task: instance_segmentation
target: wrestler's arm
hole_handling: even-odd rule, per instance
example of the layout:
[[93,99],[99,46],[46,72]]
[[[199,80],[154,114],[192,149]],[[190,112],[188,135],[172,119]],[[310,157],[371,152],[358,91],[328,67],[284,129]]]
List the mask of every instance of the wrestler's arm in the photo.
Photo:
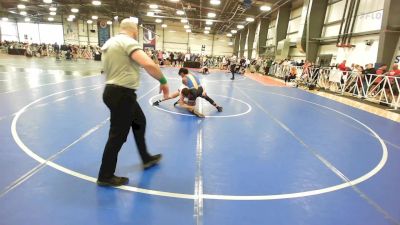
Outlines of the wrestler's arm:
[[180,107],[189,110],[187,111],[193,112],[195,108],[195,106],[191,106],[184,101],[185,96],[184,98],[183,94],[181,94],[178,103]]

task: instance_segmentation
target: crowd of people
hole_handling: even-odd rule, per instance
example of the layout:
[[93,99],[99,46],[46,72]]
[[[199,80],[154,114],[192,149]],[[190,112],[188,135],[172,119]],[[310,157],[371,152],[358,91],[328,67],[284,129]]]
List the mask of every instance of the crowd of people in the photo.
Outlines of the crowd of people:
[[198,62],[203,67],[213,68],[217,68],[226,56],[210,56],[206,54],[195,53],[185,52],[168,51],[158,50],[146,49],[145,51],[148,56],[155,61],[158,65],[169,65],[175,67],[182,67],[185,62]]
[[57,43],[49,44],[25,43],[21,42],[9,41],[0,42],[0,48],[9,53],[13,52],[15,50],[20,50],[19,53],[24,55],[27,57],[41,57],[52,56],[58,58],[65,58],[66,60],[89,59],[95,59],[97,55],[101,55],[100,47],[98,46],[88,45],[84,46],[68,44],[68,45],[63,44],[61,45]]
[[[379,100],[380,104],[389,106],[399,94],[400,76],[400,72],[398,64],[393,64],[390,69],[387,64],[369,63],[363,66],[355,63],[348,65],[347,60],[343,60],[341,63],[333,64],[328,67],[321,67],[308,61],[302,61],[298,62],[287,59],[284,60],[276,61],[267,63],[265,69],[261,72],[267,75],[276,76],[278,73],[280,78],[284,79],[285,83],[292,82],[288,85],[298,86],[299,82],[305,81],[303,79],[309,79],[304,83],[310,86],[311,82],[314,86],[318,84],[321,73],[329,74],[332,71],[340,71],[340,88],[342,92],[350,92],[364,99],[364,98]],[[384,93],[384,98],[380,93]],[[272,69],[268,68],[270,64]]]
[[[365,93],[367,91],[366,89],[368,86],[366,81],[373,81],[370,88],[375,94],[379,90],[384,90],[389,102],[393,101],[392,100],[394,94],[396,97],[399,93],[398,86],[395,81],[395,77],[400,77],[400,72],[398,64],[393,64],[390,69],[386,64],[382,64],[375,67],[374,64],[370,63],[363,66],[356,64],[351,64],[350,67],[346,65],[348,61],[344,60],[339,64],[338,64],[337,68],[344,73],[351,73],[361,78],[362,82],[357,85],[363,88]],[[383,83],[382,80],[384,77],[388,77],[388,82]]]
[[[198,62],[203,70],[208,72],[208,68],[217,68],[230,71],[232,65],[235,65],[234,71],[237,73],[244,73],[245,69],[250,67],[250,65],[254,65],[256,69],[253,72],[259,72],[262,66],[266,71],[270,67],[273,61],[269,59],[265,60],[261,58],[251,60],[243,57],[241,58],[234,56],[225,56],[221,55],[219,56],[196,53],[145,49],[146,54],[158,64],[166,66],[180,67],[184,66],[184,62]],[[50,44],[42,44],[4,41],[5,42],[0,42],[0,47],[7,51],[11,49],[17,49],[24,50],[23,54],[28,57],[42,57],[49,56],[65,58],[66,60],[89,59],[95,59],[97,55],[101,54],[100,46],[86,45],[61,44],[56,43]]]
[[[168,51],[145,49],[146,54],[156,63],[163,66],[183,67],[185,62],[198,62],[201,68],[201,72],[205,74],[209,74],[209,68],[217,68],[232,73],[232,81],[235,77],[235,74],[243,74],[247,71],[260,73],[266,75],[274,75],[276,71],[270,68],[283,67],[290,67],[282,78],[285,80],[285,83],[295,79],[299,74],[296,68],[301,68],[301,75],[308,75],[311,68],[318,68],[319,66],[306,60],[297,61],[288,59],[280,60],[274,60],[271,58],[265,58],[259,57],[256,59],[251,59],[234,55],[228,56],[211,56],[203,54],[186,52]],[[6,51],[17,50],[23,50],[23,54],[28,57],[38,57],[53,56],[57,58],[65,58],[66,60],[89,59],[101,60],[101,51],[99,46],[91,46],[93,45],[82,46],[70,44],[66,45],[59,45],[58,43],[50,44],[38,44],[34,43],[30,44],[26,43],[9,41],[0,42],[0,49],[5,49]],[[385,76],[395,77],[400,76],[400,71],[397,64],[394,64],[390,71],[384,64],[377,67],[371,63],[364,66],[356,64],[347,65],[347,61],[345,60],[338,64],[329,66],[332,68],[336,68],[348,74],[356,74],[369,79],[371,74]],[[399,92],[395,83],[394,78],[390,78],[390,83],[385,86],[392,86],[395,93]],[[374,80],[375,86],[379,84],[382,78],[380,77]],[[365,84],[361,86],[365,89],[368,86]]]

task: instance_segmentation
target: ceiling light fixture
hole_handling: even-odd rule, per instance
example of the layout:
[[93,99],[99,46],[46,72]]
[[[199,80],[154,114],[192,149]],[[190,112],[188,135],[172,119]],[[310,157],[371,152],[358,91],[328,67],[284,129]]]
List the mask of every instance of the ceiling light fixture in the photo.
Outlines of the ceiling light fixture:
[[54,18],[53,17],[49,17],[48,20],[49,21],[54,21]]
[[77,17],[74,15],[69,15],[69,18],[75,19]]
[[26,7],[26,6],[22,4],[18,4],[17,7],[19,9],[25,9]]
[[156,19],[155,22],[158,23],[162,23],[162,20],[160,19]]
[[151,9],[157,9],[158,7],[158,5],[156,4],[150,4],[149,7]]
[[230,33],[227,34],[228,37],[232,37],[232,34]]
[[101,1],[94,0],[93,2],[92,0],[92,4],[96,6],[97,6],[101,5]]
[[263,11],[270,11],[271,9],[271,7],[266,5],[264,5],[260,7],[260,10]]
[[181,10],[177,10],[176,14],[179,15],[184,15],[185,13],[185,12]]
[[161,26],[162,28],[166,28],[168,26],[166,24],[162,24]]
[[207,20],[206,23],[208,25],[212,25],[214,23],[211,21]]
[[87,22],[88,24],[92,24],[94,22],[91,20],[87,20]]
[[28,14],[27,13],[26,11],[22,11],[21,10],[20,15],[24,16]]
[[9,20],[8,19],[7,17],[3,17],[2,20],[3,21],[5,22]]
[[215,18],[216,16],[216,14],[211,12],[206,15],[210,18]]
[[185,25],[184,27],[185,29],[189,29],[191,27],[189,25]]
[[205,32],[204,30],[204,34],[209,34],[210,32],[206,30]]
[[181,19],[181,23],[187,23],[189,21],[186,19]]
[[221,1],[219,0],[210,0],[210,4],[213,5],[220,5],[221,3]]
[[44,3],[48,3],[48,4],[52,3],[52,0],[43,0]]
[[74,18],[70,17],[69,18],[68,16],[67,21],[72,22]]
[[247,20],[245,21],[249,22],[253,22],[255,19],[251,17],[249,17],[245,19]]
[[52,11],[56,11],[58,9],[55,7],[50,7],[49,10]]
[[244,25],[237,25],[238,30],[239,29],[243,29],[244,27]]
[[23,20],[25,20],[25,22],[30,22],[31,20],[31,19],[27,17]]
[[112,21],[108,20],[110,21],[107,21],[108,26],[109,25],[112,25]]
[[153,17],[155,15],[154,12],[147,12],[147,16]]
[[50,12],[49,14],[53,16],[57,15],[56,14],[56,12]]
[[210,30],[212,28],[208,27],[205,27],[205,30]]
[[237,30],[231,30],[231,33],[236,34],[237,32]]
[[93,20],[97,20],[98,18],[98,16],[94,15],[91,17]]
[[80,10],[76,8],[72,8],[71,11],[73,13],[78,13],[79,11]]
[[187,33],[191,33],[191,29],[187,29],[186,31]]

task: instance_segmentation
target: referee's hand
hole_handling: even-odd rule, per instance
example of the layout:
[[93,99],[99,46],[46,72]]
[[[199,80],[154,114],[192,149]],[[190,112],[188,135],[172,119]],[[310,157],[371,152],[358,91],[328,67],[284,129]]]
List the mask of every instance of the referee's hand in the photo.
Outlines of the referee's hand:
[[169,96],[169,88],[168,84],[160,84],[160,91],[159,93],[161,93],[162,91],[164,99],[168,98]]

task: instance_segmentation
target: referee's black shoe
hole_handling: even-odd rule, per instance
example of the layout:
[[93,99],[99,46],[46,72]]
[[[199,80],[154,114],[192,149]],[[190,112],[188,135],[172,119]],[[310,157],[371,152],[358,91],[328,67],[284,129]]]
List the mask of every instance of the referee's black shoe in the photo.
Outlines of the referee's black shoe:
[[143,163],[143,169],[148,169],[156,165],[162,158],[162,154],[156,154],[158,155],[154,155],[150,157],[150,160],[146,161],[148,162]]
[[108,178],[98,178],[97,183],[100,186],[119,186],[127,184],[129,181],[130,180],[126,177],[120,177],[113,175],[112,177]]

